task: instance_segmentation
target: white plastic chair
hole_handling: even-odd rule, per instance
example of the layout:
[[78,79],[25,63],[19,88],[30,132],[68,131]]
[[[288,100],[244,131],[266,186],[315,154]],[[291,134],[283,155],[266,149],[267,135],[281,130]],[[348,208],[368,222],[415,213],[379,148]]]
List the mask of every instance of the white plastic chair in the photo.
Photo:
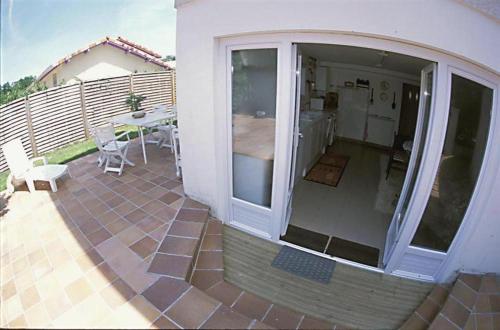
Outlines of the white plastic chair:
[[[156,123],[145,124],[144,127],[146,130],[146,136],[145,143],[161,145],[161,137],[159,138],[155,138],[154,133],[153,135],[155,129],[159,129],[157,128],[162,125],[161,124],[160,122],[156,122]],[[153,107],[153,112],[159,112],[164,111],[168,108],[164,105],[157,105]]]
[[171,153],[174,153],[174,146],[172,136],[172,130],[176,128],[176,126],[172,124],[167,124],[169,125],[161,125],[157,128],[160,135],[159,145],[160,149],[161,147],[165,147],[170,148]]
[[170,112],[175,115],[174,116],[166,121],[168,123],[158,125],[156,128],[160,136],[158,141],[158,145],[160,148],[165,147],[169,148],[172,153],[174,153],[174,148],[172,140],[172,129],[176,128],[176,127],[173,123],[176,118],[176,107],[175,105],[171,107]]
[[[136,165],[126,158],[130,141],[129,132],[125,132],[116,137],[113,125],[109,125],[99,127],[93,129],[93,135],[95,143],[100,153],[98,160],[98,165],[100,168],[103,164],[105,165],[104,172],[110,171],[117,172],[121,176],[125,164],[132,166]],[[119,141],[122,137],[127,137],[126,141]],[[113,167],[112,164],[119,164],[119,167]]]
[[[21,139],[18,138],[7,143],[2,146],[2,150],[10,171],[10,173],[7,179],[7,189],[9,193],[14,193],[14,187],[11,180],[15,179],[20,179],[25,180],[30,192],[34,192],[35,190],[34,181],[49,181],[53,193],[57,191],[56,179],[57,179],[65,174],[69,174],[67,165],[48,165],[46,157],[42,156],[29,159],[22,144]],[[43,166],[36,166],[33,164],[37,161],[43,161]]]
[[175,161],[176,169],[176,175],[181,178],[181,168],[182,166],[180,149],[179,138],[179,132],[178,128],[173,128],[171,131],[171,138],[173,145]]

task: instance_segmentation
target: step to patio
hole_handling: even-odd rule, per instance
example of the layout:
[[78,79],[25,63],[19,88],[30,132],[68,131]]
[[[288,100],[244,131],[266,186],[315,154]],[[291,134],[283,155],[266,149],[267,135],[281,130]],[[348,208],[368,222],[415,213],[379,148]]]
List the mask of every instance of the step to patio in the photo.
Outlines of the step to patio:
[[337,264],[329,284],[318,283],[272,267],[272,262],[280,250],[281,245],[254,236],[228,226],[224,226],[224,280],[242,289],[255,295],[271,301],[276,304],[316,318],[326,320],[345,328],[368,329],[394,329],[401,326],[431,291],[434,285],[427,283],[379,273],[340,263]]
[[203,290],[189,284],[193,277],[205,280],[222,280],[223,272],[222,249],[222,223],[215,219],[209,219],[209,207],[190,199],[186,199],[160,244],[151,261],[148,271],[161,277],[141,294],[164,314],[155,324],[158,328],[169,328],[173,327],[188,328],[226,329],[231,328],[238,329],[271,328],[253,318],[246,316],[208,294]]
[[482,275],[461,273],[452,286],[447,286],[437,285],[419,307],[402,326],[401,329],[409,330],[440,329],[489,329],[493,330],[500,329],[500,275],[496,274],[488,274]]
[[[193,274],[191,280],[191,284],[203,291],[211,297],[222,303],[221,308],[240,320],[245,319],[252,322],[252,327],[260,328],[295,329],[339,329],[339,326],[304,314],[283,306],[276,304],[271,301],[248,292],[224,280],[223,245],[223,226],[221,222],[210,220],[203,238]],[[235,327],[239,324],[226,324],[218,323],[219,328]]]
[[203,234],[208,221],[209,215],[208,207],[191,199],[187,199],[172,222],[168,230],[151,261],[148,272],[183,280],[189,280],[194,266]]

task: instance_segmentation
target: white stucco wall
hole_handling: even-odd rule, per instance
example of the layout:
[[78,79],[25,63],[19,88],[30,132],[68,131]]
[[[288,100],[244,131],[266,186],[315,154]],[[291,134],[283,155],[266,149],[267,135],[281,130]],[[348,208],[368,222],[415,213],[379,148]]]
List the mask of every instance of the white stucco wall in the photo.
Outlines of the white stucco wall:
[[[187,194],[210,205],[216,217],[221,212],[220,195],[216,170],[217,162],[223,161],[216,157],[215,137],[218,133],[218,126],[215,120],[214,97],[214,64],[218,37],[265,32],[313,32],[358,34],[399,41],[447,53],[477,64],[497,75],[500,70],[500,28],[498,22],[453,0],[376,1],[318,0],[287,1],[277,0],[258,1],[254,0],[194,0],[186,2],[180,1],[177,8],[177,98],[183,157],[184,188]],[[467,234],[467,246],[484,246],[484,249],[470,248],[454,257],[447,266],[454,269],[500,271],[500,176],[499,172],[496,187],[485,204],[483,214],[474,231]]]
[[89,52],[78,55],[74,57],[67,63],[62,64],[41,80],[49,87],[53,87],[53,74],[57,75],[58,84],[65,83],[72,83],[78,81],[74,78],[77,77],[81,80],[88,80],[127,75],[133,73],[164,71],[165,69],[155,64],[148,62],[137,56],[126,53],[122,50],[109,45],[101,45],[91,49]]

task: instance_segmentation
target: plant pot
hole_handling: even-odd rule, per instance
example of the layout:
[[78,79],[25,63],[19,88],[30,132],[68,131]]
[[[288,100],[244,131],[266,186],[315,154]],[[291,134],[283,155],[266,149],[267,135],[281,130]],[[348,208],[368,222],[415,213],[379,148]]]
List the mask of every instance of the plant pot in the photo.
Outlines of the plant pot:
[[143,111],[137,111],[132,113],[132,117],[136,119],[141,118],[142,118],[147,114]]

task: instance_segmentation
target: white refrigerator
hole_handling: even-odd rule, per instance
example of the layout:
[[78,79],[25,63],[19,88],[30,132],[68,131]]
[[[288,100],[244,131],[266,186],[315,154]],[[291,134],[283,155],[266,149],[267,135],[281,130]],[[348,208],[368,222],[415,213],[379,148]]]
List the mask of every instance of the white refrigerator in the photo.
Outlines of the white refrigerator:
[[365,137],[368,111],[369,95],[369,90],[362,88],[341,88],[339,91],[339,106],[337,110],[337,129],[336,136],[357,140],[364,141]]

